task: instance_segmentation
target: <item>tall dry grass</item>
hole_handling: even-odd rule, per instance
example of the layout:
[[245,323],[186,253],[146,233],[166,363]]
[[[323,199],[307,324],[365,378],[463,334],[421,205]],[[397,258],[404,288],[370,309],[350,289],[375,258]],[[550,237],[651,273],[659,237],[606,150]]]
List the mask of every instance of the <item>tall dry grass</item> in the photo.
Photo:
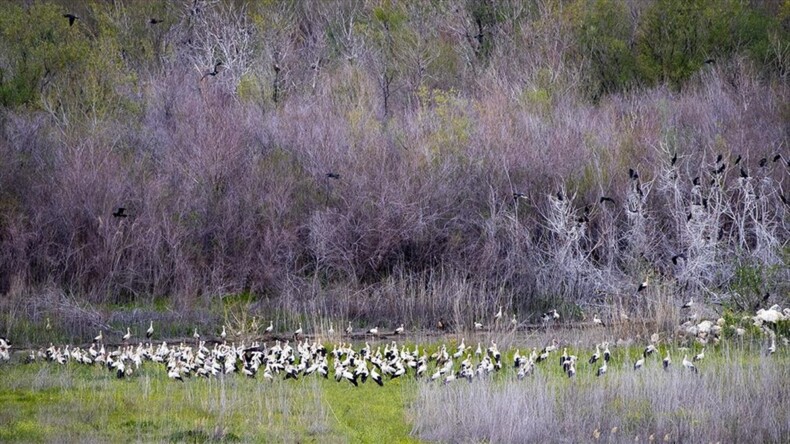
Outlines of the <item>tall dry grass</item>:
[[743,353],[732,351],[718,361],[698,363],[700,374],[696,375],[679,367],[680,356],[674,353],[675,365],[669,373],[662,370],[658,361],[642,371],[634,372],[626,364],[597,379],[592,372],[581,371],[574,381],[539,367],[537,376],[520,381],[512,379],[497,381],[478,380],[471,384],[461,381],[448,386],[427,383],[420,385],[420,393],[412,409],[415,436],[429,441],[452,442],[619,442],[647,441],[652,437],[655,442],[785,442],[790,438],[790,417],[783,403],[788,395],[786,381],[789,375],[786,362],[763,358],[756,362],[743,363]]

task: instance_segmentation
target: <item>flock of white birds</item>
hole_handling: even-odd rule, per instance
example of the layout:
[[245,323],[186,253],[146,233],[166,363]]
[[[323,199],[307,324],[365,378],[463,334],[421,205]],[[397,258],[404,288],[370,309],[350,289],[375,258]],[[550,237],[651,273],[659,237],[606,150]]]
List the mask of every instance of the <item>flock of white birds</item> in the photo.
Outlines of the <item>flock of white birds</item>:
[[[209,344],[194,330],[194,343],[169,344],[165,341],[155,345],[151,340],[155,328],[151,322],[145,336],[148,342],[131,343],[131,328],[122,338],[124,344],[116,346],[105,345],[103,332],[99,332],[90,347],[54,346],[30,351],[25,362],[47,361],[63,365],[71,363],[106,368],[119,378],[131,377],[146,362],[162,365],[169,379],[180,381],[192,376],[209,378],[237,373],[250,378],[261,377],[267,381],[276,378],[297,379],[311,375],[326,378],[332,377],[339,382],[345,381],[355,386],[370,379],[380,386],[387,380],[410,374],[415,377],[442,381],[446,384],[461,379],[472,380],[503,370],[502,355],[494,339],[484,348],[479,342],[476,348],[466,345],[463,337],[457,346],[442,344],[435,353],[430,354],[418,345],[406,346],[394,341],[373,347],[367,341],[357,348],[346,342],[338,343],[330,350],[318,341],[300,338],[303,334],[301,326],[295,331],[293,342],[276,340],[271,346],[257,340],[248,344],[227,342],[227,332],[224,325],[217,342]],[[514,351],[511,364],[519,380],[532,375],[539,364],[549,361],[552,353],[559,353],[559,343],[555,339],[548,346],[522,354],[518,348]],[[682,369],[697,373],[696,363],[705,359],[705,345],[711,336],[716,342],[724,327],[723,318],[708,326],[693,326],[697,340],[704,348],[689,359],[688,349],[683,349]],[[790,310],[774,306],[767,310],[760,309],[750,321],[768,334],[772,343],[766,350],[768,355],[776,353],[776,333],[768,326],[790,319]],[[659,352],[659,334],[654,334],[632,367],[637,372],[655,355],[654,361],[661,360],[664,370],[671,370],[673,363],[669,346],[663,355]],[[596,346],[586,361],[591,372],[600,377],[606,375],[612,355],[609,344],[605,342]],[[570,379],[576,375],[579,358],[564,347],[558,362],[563,371]],[[7,338],[0,337],[0,360],[10,360],[11,344]],[[366,331],[372,335],[379,335],[378,326]],[[392,332],[400,335],[405,330],[402,324]],[[264,331],[272,334],[273,322]],[[350,323],[345,333],[351,335],[353,330]],[[547,317],[559,317],[554,310]],[[788,338],[782,337],[786,346]],[[495,316],[502,317],[501,310]]]

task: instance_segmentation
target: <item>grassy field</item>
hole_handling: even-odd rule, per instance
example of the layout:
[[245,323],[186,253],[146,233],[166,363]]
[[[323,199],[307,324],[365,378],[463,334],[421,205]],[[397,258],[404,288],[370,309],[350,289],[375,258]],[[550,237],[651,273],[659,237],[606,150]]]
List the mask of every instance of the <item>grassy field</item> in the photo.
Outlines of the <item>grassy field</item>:
[[107,370],[73,364],[63,366],[41,362],[31,364],[11,363],[0,367],[0,441],[31,442],[402,442],[436,441],[441,442],[580,442],[598,439],[607,442],[633,441],[636,437],[671,442],[733,441],[788,442],[790,438],[790,411],[779,407],[790,394],[790,356],[783,346],[772,357],[764,356],[761,342],[730,342],[707,350],[705,360],[698,362],[699,376],[681,368],[683,353],[691,355],[699,350],[671,350],[674,362],[670,372],[661,370],[661,360],[667,349],[659,347],[660,355],[647,358],[644,370],[634,372],[631,365],[641,354],[642,346],[614,347],[608,374],[599,379],[594,374],[599,364],[587,365],[590,348],[569,348],[569,353],[579,355],[578,375],[570,381],[558,366],[559,352],[537,366],[536,375],[519,382],[511,366],[516,345],[523,353],[533,345],[516,342],[503,355],[504,370],[489,378],[468,383],[462,380],[449,385],[417,381],[411,376],[389,381],[381,388],[369,381],[357,387],[309,376],[296,381],[248,379],[235,375],[213,379],[193,378],[180,383],[166,379],[163,367],[147,363],[129,379],[119,381]]
[[315,378],[267,383],[235,376],[210,380],[193,378],[182,384],[168,380],[162,368],[147,363],[135,377],[120,381],[104,369],[72,365],[61,367],[47,362],[28,365],[6,365],[0,368],[0,416],[0,441],[46,442],[59,441],[75,442],[176,441],[199,442],[214,441],[237,442],[413,442],[409,435],[411,427],[406,420],[406,405],[416,394],[416,385],[409,381],[393,381],[382,388],[370,383],[357,388]]

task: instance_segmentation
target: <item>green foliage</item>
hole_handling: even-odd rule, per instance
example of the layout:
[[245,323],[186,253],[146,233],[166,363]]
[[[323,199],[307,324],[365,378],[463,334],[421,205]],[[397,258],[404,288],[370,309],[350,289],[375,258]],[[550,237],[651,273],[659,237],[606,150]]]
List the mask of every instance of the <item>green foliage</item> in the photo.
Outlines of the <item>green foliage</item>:
[[581,20],[576,26],[578,57],[589,60],[589,69],[585,71],[587,95],[595,101],[605,94],[626,90],[636,82],[636,61],[632,49],[633,36],[628,8],[623,2],[616,0],[596,0],[590,5],[589,1],[583,0],[575,5],[583,9]]
[[[776,39],[777,20],[739,0],[723,0],[712,2],[701,0],[657,0],[645,13],[639,25],[636,47],[638,68],[643,79],[649,83],[666,82],[678,88],[708,60],[719,61],[739,52],[749,55],[759,64],[764,64],[773,48],[772,39]],[[786,45],[788,41],[786,31],[782,39]]]

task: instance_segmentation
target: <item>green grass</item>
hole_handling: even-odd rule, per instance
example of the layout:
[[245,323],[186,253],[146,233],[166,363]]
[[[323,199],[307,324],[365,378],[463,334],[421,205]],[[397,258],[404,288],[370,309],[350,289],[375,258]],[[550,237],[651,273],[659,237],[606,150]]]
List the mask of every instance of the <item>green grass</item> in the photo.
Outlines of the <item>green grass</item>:
[[[415,381],[412,376],[386,381],[382,388],[369,381],[356,388],[344,381],[340,383],[311,376],[295,381],[249,379],[234,375],[207,380],[196,378],[180,383],[167,379],[161,366],[148,362],[130,378],[120,381],[104,369],[73,364],[64,366],[42,362],[33,364],[0,364],[0,425],[0,441],[49,442],[55,440],[117,442],[133,441],[166,442],[418,442],[412,434],[419,410],[414,406],[426,385]],[[642,346],[612,347],[612,359],[607,377],[601,380],[593,375],[600,363],[588,364],[591,348],[569,348],[568,353],[578,355],[577,378],[571,383],[580,390],[592,391],[601,384],[609,384],[611,378],[633,377],[632,363],[642,354]],[[762,361],[761,342],[734,341],[706,349],[706,360],[697,364],[703,373],[717,371],[725,366],[739,366],[758,373]],[[562,348],[536,367],[537,376],[547,388],[563,394],[570,383],[557,364]],[[635,398],[621,404],[611,404],[607,408],[622,419],[625,430],[633,423],[643,424],[647,410],[643,399]],[[515,349],[502,350],[504,371],[493,375],[491,389],[503,389],[512,384],[523,385],[529,382],[516,382],[512,362]],[[696,345],[687,351],[672,349],[675,371],[679,371],[683,353],[696,354],[701,347]],[[660,367],[666,349],[661,346],[658,355],[647,360],[648,373]],[[426,350],[429,355],[438,348],[438,344],[428,344]],[[455,341],[448,341],[449,353],[455,352]],[[772,359],[787,360],[783,350]],[[521,355],[528,354],[532,347],[521,346]],[[454,386],[465,387],[467,383],[459,380]],[[477,345],[469,341],[472,353]]]
[[416,385],[411,381],[393,381],[381,388],[370,382],[357,388],[330,380],[311,378],[294,381],[276,380],[270,383],[236,376],[207,380],[194,378],[182,384],[167,380],[161,367],[147,364],[131,379],[118,381],[105,370],[74,365],[60,366],[49,363],[27,365],[4,365],[0,370],[0,430],[0,441],[49,442],[55,440],[121,442],[129,441],[172,442],[415,442],[409,435],[411,428],[406,420],[406,402],[416,394]]

